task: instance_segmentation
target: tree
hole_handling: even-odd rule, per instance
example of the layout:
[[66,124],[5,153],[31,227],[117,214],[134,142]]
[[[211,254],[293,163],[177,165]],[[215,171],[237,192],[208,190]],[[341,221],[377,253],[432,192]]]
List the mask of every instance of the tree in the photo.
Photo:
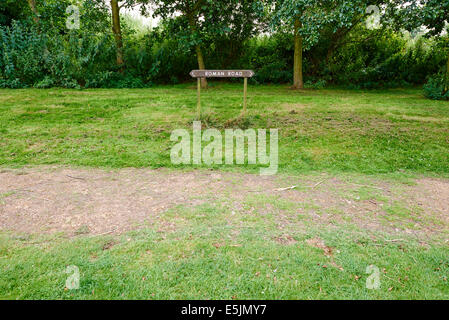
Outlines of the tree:
[[[383,32],[383,29],[388,26],[381,18],[380,13],[388,4],[388,0],[354,0],[350,2],[340,1],[333,15],[333,21],[324,31],[324,38],[329,39],[329,43],[327,47],[326,58],[326,63],[329,64],[334,52],[345,43],[345,40],[354,28],[362,24],[366,23],[368,18],[373,18],[374,22],[378,22],[377,26],[372,26],[377,29],[376,32],[368,32],[365,39],[367,40],[372,38]],[[379,19],[378,21],[374,20]]]
[[274,12],[272,16],[272,26],[278,30],[292,30],[294,37],[294,55],[293,78],[293,89],[304,89],[303,70],[303,51],[311,48],[317,43],[320,37],[320,33],[326,25],[330,23],[334,14],[332,6],[339,1],[323,0],[274,0]]
[[31,12],[32,12],[34,21],[37,23],[39,22],[39,16],[36,4],[36,0],[28,0],[28,2]]
[[[333,53],[338,47],[345,36],[358,24],[363,21],[369,14],[366,9],[371,5],[380,5],[388,1],[386,0],[355,0],[351,1],[345,0],[274,0],[274,11],[272,15],[272,28],[283,31],[293,31],[294,39],[293,89],[304,89],[303,72],[303,51],[310,49],[321,39],[324,33],[328,33],[326,37],[331,39],[328,49],[327,56],[328,61]],[[271,0],[267,2],[271,5]]]
[[[205,45],[209,45],[214,55],[215,61],[220,61],[221,68],[228,68],[237,61],[243,50],[244,45],[247,40],[266,29],[266,24],[264,18],[263,6],[261,0],[240,0],[236,2],[228,1],[229,5],[218,7],[217,12],[213,15],[214,19],[214,24],[222,25],[222,30],[217,31],[215,28],[204,28],[203,32],[206,39]],[[235,67],[240,68],[240,66]]]
[[120,16],[120,12],[121,6],[119,6],[118,0],[110,0],[111,9],[112,13],[112,29],[114,36],[114,37],[116,44],[116,57],[117,65],[121,67],[121,71],[123,71],[124,60],[123,47],[123,41],[121,27]]
[[25,19],[28,14],[29,5],[26,1],[8,0],[2,0],[0,7],[0,26],[9,26],[13,20],[18,20]]
[[63,33],[67,32],[66,23],[67,15],[66,10],[68,6],[73,5],[79,5],[80,0],[53,0],[37,1],[33,0],[33,8],[32,17],[36,24],[38,24],[40,32],[49,33],[47,32]]
[[[449,28],[446,26],[449,22],[449,0],[429,0],[427,1],[421,1],[423,6],[423,10],[419,12],[419,19],[425,27],[429,30],[428,34],[436,36],[441,35],[443,30],[446,28],[446,31],[449,32]],[[446,66],[446,78],[444,91],[449,91],[449,53]]]
[[[205,65],[204,58],[201,46],[201,41],[199,35],[199,30],[198,23],[200,18],[207,7],[212,5],[212,0],[153,0],[152,2],[156,4],[157,8],[154,13],[154,16],[160,15],[162,18],[166,19],[174,16],[180,13],[182,18],[186,20],[190,29],[191,39],[187,40],[193,43],[197,57],[198,67],[201,71],[205,69]],[[207,88],[207,80],[202,77],[201,83],[202,88]]]
[[[241,26],[243,22],[239,20],[242,15],[247,17],[251,16],[253,18],[251,11],[257,10],[257,4],[260,0],[177,0],[150,0],[157,6],[153,16],[160,16],[165,20],[170,19],[174,20],[173,26],[177,27],[172,30],[177,33],[177,37],[185,46],[193,48],[197,58],[198,68],[202,70],[206,69],[206,65],[203,48],[204,43],[209,39],[213,41],[226,34],[232,29],[237,30],[236,27]],[[201,86],[207,89],[207,81],[204,77],[201,81]],[[250,32],[246,29],[241,31],[247,36]],[[188,33],[187,35],[181,26],[186,26]]]
[[[123,8],[132,8],[138,4],[142,4],[142,10],[144,10],[146,5],[148,1],[146,0],[108,0],[111,8],[112,26],[112,31],[114,36],[116,47],[116,63],[119,68],[120,72],[123,72],[125,68],[124,51],[122,30],[120,16],[120,10]],[[96,1],[98,6],[104,5],[102,0],[93,0]]]
[[[390,18],[394,23],[397,29],[405,29],[412,32],[418,30],[425,33],[426,36],[431,37],[433,36],[440,37],[444,35],[444,30],[446,30],[446,38],[449,31],[449,0],[416,0],[412,1],[402,0],[392,0],[393,6],[391,6],[387,12]],[[449,92],[449,53],[445,68],[446,68],[444,79],[444,91]],[[446,41],[446,46],[448,46],[449,42]]]
[[293,89],[304,89],[303,70],[303,50],[311,47],[318,41],[319,29],[328,16],[324,14],[321,0],[274,0],[274,11],[272,15],[272,25],[274,29],[281,30],[289,30],[293,29],[294,43]]

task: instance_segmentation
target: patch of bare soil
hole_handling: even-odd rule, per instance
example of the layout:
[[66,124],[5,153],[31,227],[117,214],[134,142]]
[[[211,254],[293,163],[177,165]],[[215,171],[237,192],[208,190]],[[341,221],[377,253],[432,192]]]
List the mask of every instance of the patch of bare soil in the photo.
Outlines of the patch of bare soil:
[[421,191],[413,194],[410,203],[414,203],[423,210],[424,214],[430,215],[440,220],[445,224],[449,224],[449,181],[445,180],[437,179],[419,179],[417,188]]
[[[50,233],[62,232],[68,235],[121,233],[138,228],[157,226],[159,232],[172,232],[177,230],[176,221],[169,221],[163,213],[178,206],[193,207],[207,203],[227,201],[231,203],[230,216],[238,220],[239,214],[259,214],[263,220],[264,215],[275,214],[278,227],[284,235],[274,240],[285,245],[295,244],[295,240],[285,232],[300,230],[298,215],[303,216],[318,226],[349,222],[365,229],[387,231],[398,230],[395,226],[385,225],[384,217],[388,214],[381,203],[374,199],[355,201],[345,195],[346,191],[354,188],[355,184],[328,177],[321,178],[276,176],[264,177],[258,175],[199,170],[184,172],[170,170],[126,169],[111,171],[96,169],[76,169],[40,167],[29,169],[0,171],[0,230],[21,233]],[[422,208],[422,215],[431,218],[416,222],[423,224],[421,231],[437,233],[449,230],[449,180],[423,179],[417,182],[417,186],[408,187],[400,194],[410,208]],[[386,197],[394,197],[387,183],[377,181],[376,187]],[[245,206],[244,202],[256,196],[261,200],[263,209]],[[276,201],[286,201],[298,205],[289,211],[278,207]]]
[[336,263],[335,264],[333,253],[334,249],[326,245],[322,239],[318,238],[311,238],[313,239],[309,239],[305,242],[310,246],[315,247],[323,250],[323,254],[330,260],[330,264],[341,271],[345,271],[344,270],[341,266]]
[[287,235],[282,235],[278,237],[277,236],[274,240],[279,243],[283,245],[293,245],[297,243],[297,242],[292,236],[285,234]]

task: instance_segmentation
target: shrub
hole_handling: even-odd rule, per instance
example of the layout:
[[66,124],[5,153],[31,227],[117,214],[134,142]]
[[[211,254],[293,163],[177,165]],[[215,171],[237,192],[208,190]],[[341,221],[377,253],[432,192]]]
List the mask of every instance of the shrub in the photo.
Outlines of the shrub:
[[28,87],[19,80],[21,79],[0,79],[0,88],[9,88],[14,89],[25,88]]
[[88,88],[141,88],[146,87],[145,83],[140,78],[128,73],[121,74],[121,73],[109,71],[104,72],[100,72],[96,74],[89,76],[86,81],[85,87]]
[[[189,71],[197,68],[196,54],[192,47],[172,36],[165,23],[153,30],[141,29],[138,33],[132,29],[132,24],[125,19],[123,25],[123,34],[125,65],[125,73],[119,72],[116,62],[116,51],[114,38],[110,31],[107,10],[101,13],[98,19],[88,19],[93,25],[83,23],[81,29],[67,31],[61,11],[64,6],[52,2],[46,8],[47,12],[41,17],[43,23],[39,29],[32,21],[23,20],[0,26],[0,87],[17,88],[29,87],[46,88],[53,86],[71,88],[139,88],[159,84],[175,84],[190,80]],[[377,33],[358,25],[335,48],[331,46],[332,40],[330,35],[323,35],[317,45],[304,52],[303,68],[306,87],[320,89],[330,83],[357,89],[396,87],[421,84],[431,75],[437,73],[447,58],[445,47],[447,36],[441,41],[419,37],[413,38],[409,35],[387,30]],[[251,79],[251,83],[291,83],[293,76],[293,44],[292,33],[281,32],[252,38],[248,40],[225,37],[205,39],[202,45],[206,66],[210,69],[252,69],[257,74]],[[431,77],[425,87],[425,95],[434,99],[444,98],[446,94],[440,78]],[[86,12],[94,13],[98,11],[87,8]],[[222,81],[240,81],[240,79],[226,79]]]
[[2,75],[6,81],[4,83],[12,87],[17,87],[17,80],[22,84],[19,86],[32,85],[37,80],[43,79],[46,73],[44,66],[45,62],[46,44],[47,40],[46,35],[38,32],[34,28],[27,25],[27,23],[14,21],[10,27],[6,27],[0,28],[0,67]]
[[290,37],[279,34],[275,34],[270,37],[266,36],[261,38],[250,41],[246,47],[246,56],[242,57],[241,62],[242,67],[253,69],[256,74],[253,80],[259,83],[287,83],[292,81],[293,74],[291,64],[293,60],[293,51]]
[[44,79],[38,82],[34,85],[34,87],[39,89],[50,88],[54,86],[54,82],[53,79],[48,76],[47,75]]
[[304,86],[306,87],[304,88],[317,89],[323,89],[326,85],[327,84],[326,80],[322,79],[315,82],[310,81],[310,80],[305,82]]
[[329,63],[329,72],[334,83],[343,85],[353,88],[362,88],[366,89],[375,88],[406,86],[412,84],[422,84],[428,76],[437,72],[447,59],[438,42],[434,40],[421,37],[413,38],[406,34],[402,34],[387,30],[379,35],[370,30],[360,28],[354,30],[348,37],[347,43],[338,49]]
[[426,84],[425,84],[423,88],[424,90],[424,94],[427,98],[435,100],[449,100],[449,79],[442,73],[440,73],[431,77],[430,77]]

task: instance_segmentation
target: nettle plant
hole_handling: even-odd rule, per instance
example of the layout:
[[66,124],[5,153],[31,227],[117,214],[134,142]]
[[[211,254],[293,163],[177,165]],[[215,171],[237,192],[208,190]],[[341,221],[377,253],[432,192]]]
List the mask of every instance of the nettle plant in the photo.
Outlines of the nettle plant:
[[28,84],[33,83],[36,78],[43,78],[44,74],[42,67],[45,63],[45,57],[44,53],[46,47],[47,39],[46,35],[38,32],[35,27],[30,26],[23,22],[15,21],[8,27],[0,28],[0,67],[2,79],[0,85],[3,87],[10,87],[15,88],[23,86],[23,84]]

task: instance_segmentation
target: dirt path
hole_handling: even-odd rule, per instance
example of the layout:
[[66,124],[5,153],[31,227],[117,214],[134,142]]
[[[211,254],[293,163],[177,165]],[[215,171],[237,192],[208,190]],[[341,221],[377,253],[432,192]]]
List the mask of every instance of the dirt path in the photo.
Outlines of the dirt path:
[[[333,224],[349,220],[355,225],[372,230],[409,232],[428,233],[440,233],[449,231],[449,181],[440,179],[423,179],[416,181],[416,185],[401,184],[366,178],[364,184],[347,177],[334,177],[327,175],[292,177],[283,176],[263,177],[257,175],[198,170],[186,172],[168,170],[128,169],[109,171],[97,169],[74,169],[41,167],[31,169],[0,171],[0,230],[21,233],[48,233],[63,232],[70,236],[82,233],[97,234],[120,233],[150,225],[168,210],[175,210],[179,206],[192,208],[207,203],[225,201],[230,204],[231,213],[243,214],[256,209],[261,215],[276,212],[280,222],[289,220],[289,215],[304,215],[315,224]],[[285,210],[276,207],[277,201],[287,201],[296,205],[293,209]],[[267,198],[248,208],[243,203],[256,196],[260,199]]]

